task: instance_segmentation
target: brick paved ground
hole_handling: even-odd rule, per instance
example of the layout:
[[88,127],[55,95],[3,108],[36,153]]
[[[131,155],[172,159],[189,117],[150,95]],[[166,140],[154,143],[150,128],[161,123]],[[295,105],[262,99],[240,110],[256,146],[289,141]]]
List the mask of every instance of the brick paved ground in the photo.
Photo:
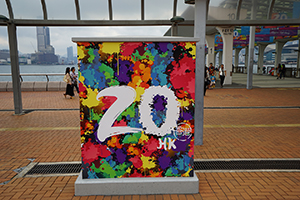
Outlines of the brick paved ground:
[[[19,116],[13,116],[13,107],[12,92],[0,92],[1,101],[0,108],[0,184],[0,199],[101,199],[105,200],[112,199],[146,199],[150,200],[171,199],[300,199],[300,172],[243,172],[209,173],[198,173],[200,193],[191,195],[139,195],[74,197],[74,183],[77,176],[38,177],[14,178],[17,174],[14,169],[27,166],[31,162],[28,158],[35,158],[34,162],[80,161],[80,150],[78,96],[72,100],[63,98],[62,92],[22,92],[23,109],[71,109],[69,110],[36,110],[25,115]],[[283,89],[220,89],[208,90],[204,105],[204,145],[195,147],[195,159],[230,158],[300,158],[300,114],[299,110],[300,102],[300,88],[293,88]],[[274,106],[289,106],[292,108],[235,108],[239,107],[255,107],[257,106],[269,107]],[[223,107],[218,109],[211,109],[216,107]]]

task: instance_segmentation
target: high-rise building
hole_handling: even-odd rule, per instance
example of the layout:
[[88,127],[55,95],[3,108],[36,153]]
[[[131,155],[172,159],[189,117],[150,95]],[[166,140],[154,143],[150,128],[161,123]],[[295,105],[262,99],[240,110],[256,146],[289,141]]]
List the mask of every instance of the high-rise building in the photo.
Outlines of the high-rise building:
[[53,64],[58,63],[58,57],[54,54],[54,50],[53,46],[50,45],[50,35],[49,28],[47,27],[36,27],[37,39],[37,52],[31,55],[31,59],[33,63],[42,64]]
[[50,53],[54,54],[54,50],[53,46],[50,45],[50,37],[49,28],[47,27],[37,27],[37,46],[38,52],[46,53]]
[[73,63],[74,62],[73,51],[73,47],[71,46],[69,47],[67,47],[67,58],[69,63]]

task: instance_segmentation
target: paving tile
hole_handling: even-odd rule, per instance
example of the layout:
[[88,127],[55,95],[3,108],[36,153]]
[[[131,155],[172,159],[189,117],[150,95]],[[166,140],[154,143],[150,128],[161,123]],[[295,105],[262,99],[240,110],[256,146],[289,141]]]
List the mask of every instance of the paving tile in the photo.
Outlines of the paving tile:
[[[0,182],[11,181],[4,185],[0,185],[0,193],[1,199],[96,199],[162,199],[166,200],[173,199],[285,199],[300,199],[300,172],[285,173],[281,172],[249,172],[215,173],[198,173],[200,194],[184,195],[137,195],[74,197],[74,186],[77,176],[58,177],[20,178],[13,178],[17,173],[12,170],[26,166],[30,163],[29,158],[35,158],[34,162],[55,162],[80,161],[81,157],[80,152],[79,107],[79,100],[77,95],[73,100],[63,98],[62,92],[22,92],[23,108],[36,110],[21,116],[14,116],[12,111],[2,111],[6,110],[13,110],[12,92],[1,92],[0,117],[0,133],[2,137],[0,141]],[[292,89],[256,89],[251,90],[241,89],[216,89],[207,91],[207,95],[204,99],[204,115],[203,146],[195,146],[195,159],[246,158],[300,158],[300,137],[299,139],[300,125],[300,115],[299,108],[252,108],[242,109],[233,107],[282,106],[300,106],[300,90]],[[220,109],[209,109],[213,107],[223,107]],[[12,141],[19,141],[17,145]]]

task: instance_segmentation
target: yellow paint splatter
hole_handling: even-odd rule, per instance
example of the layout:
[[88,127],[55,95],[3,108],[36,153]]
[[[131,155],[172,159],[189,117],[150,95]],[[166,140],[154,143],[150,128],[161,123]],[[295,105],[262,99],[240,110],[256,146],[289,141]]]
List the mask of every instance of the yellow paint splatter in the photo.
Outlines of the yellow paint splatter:
[[81,137],[81,143],[83,144],[85,141],[85,137]]
[[183,100],[179,99],[178,100],[179,102],[181,107],[187,107],[191,104],[190,99],[181,99]]
[[126,171],[126,173],[130,174],[131,172],[131,168],[128,168]]
[[190,177],[190,175],[189,174],[192,169],[193,168],[189,168],[189,170],[185,173],[181,175],[184,177]]
[[87,88],[87,99],[83,99],[82,101],[82,105],[85,106],[89,107],[89,108],[98,106],[100,102],[100,101],[96,99],[98,93],[96,89],[94,92],[91,88]]
[[145,91],[145,88],[141,87],[136,87],[136,97],[135,101],[138,102],[140,102],[141,95],[143,95]]
[[84,83],[85,78],[83,78],[85,77],[81,75],[81,72],[79,72],[79,76],[78,80],[82,83]]
[[117,53],[119,53],[120,49],[120,45],[124,43],[123,42],[119,43],[120,42],[105,42],[101,44],[103,45],[103,46],[101,50],[102,50],[102,52],[110,54]]
[[185,46],[186,49],[192,48],[192,52],[191,50],[190,53],[193,57],[194,60],[196,57],[196,46],[193,44],[189,42],[187,42]]
[[83,46],[77,46],[78,57],[78,61],[79,59],[83,59],[85,56],[85,52],[84,54],[85,47]]
[[155,167],[156,166],[154,161],[154,157],[146,157],[142,155],[141,158],[141,159],[143,163],[143,168],[146,169],[146,168],[151,169]]
[[143,133],[145,132],[142,132],[140,139],[139,137],[139,142],[137,143],[142,144],[143,144],[149,140],[149,137],[148,136]]

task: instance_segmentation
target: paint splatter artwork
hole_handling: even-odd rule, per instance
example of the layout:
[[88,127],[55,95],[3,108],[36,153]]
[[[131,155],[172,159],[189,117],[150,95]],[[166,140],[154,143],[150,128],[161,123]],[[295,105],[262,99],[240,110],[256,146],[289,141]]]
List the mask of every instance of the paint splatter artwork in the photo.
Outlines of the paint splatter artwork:
[[194,139],[194,114],[195,82],[195,42],[77,42],[79,70],[80,110],[81,134],[82,171],[84,179],[139,177],[193,177]]

